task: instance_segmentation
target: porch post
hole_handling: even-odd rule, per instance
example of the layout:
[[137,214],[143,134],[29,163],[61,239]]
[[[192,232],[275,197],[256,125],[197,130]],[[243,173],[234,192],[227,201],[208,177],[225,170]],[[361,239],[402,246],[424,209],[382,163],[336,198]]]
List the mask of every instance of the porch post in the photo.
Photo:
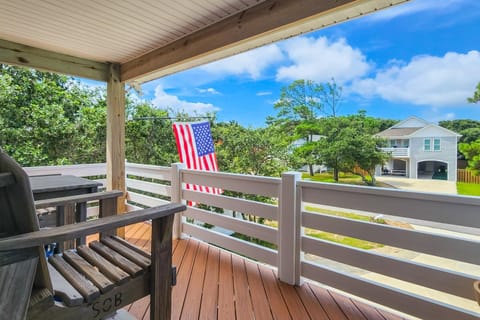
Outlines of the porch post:
[[297,204],[297,196],[296,187],[297,181],[301,181],[301,174],[297,172],[287,172],[282,174],[282,179],[279,202],[279,212],[278,243],[278,278],[282,281],[292,285],[296,284],[300,284],[300,274],[299,270],[300,258],[300,215],[296,214]]
[[[106,150],[107,172],[107,190],[119,190],[123,192],[123,196],[118,197],[117,214],[121,214],[125,212],[126,208],[125,203],[126,186],[125,167],[125,85],[120,80],[120,64],[111,64],[107,85],[107,115]],[[124,228],[117,229],[118,236],[124,237]]]
[[[181,192],[182,188],[182,182],[180,169],[186,169],[186,165],[182,163],[173,163],[171,169],[171,203],[182,203],[182,196]],[[183,214],[184,213],[180,212],[175,214],[173,225],[173,239],[181,238],[183,227],[182,223],[183,221]]]

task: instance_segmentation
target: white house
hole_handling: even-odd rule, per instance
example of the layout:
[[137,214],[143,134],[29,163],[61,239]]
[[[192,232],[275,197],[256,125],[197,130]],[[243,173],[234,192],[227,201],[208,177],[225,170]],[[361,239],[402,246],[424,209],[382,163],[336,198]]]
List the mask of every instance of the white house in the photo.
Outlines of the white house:
[[377,166],[376,175],[387,174],[406,176],[410,178],[431,179],[442,179],[452,181],[456,181],[457,165],[457,144],[461,135],[432,123],[423,120],[416,117],[410,117],[379,133],[376,135],[388,140],[388,147],[381,149],[390,153],[392,157],[383,167]]

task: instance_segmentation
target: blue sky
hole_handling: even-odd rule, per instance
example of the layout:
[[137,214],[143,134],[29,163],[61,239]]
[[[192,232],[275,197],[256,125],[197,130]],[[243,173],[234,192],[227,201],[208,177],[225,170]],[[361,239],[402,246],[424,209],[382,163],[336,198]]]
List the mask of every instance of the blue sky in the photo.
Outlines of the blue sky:
[[208,111],[216,111],[219,122],[234,120],[245,126],[263,127],[267,116],[276,114],[273,105],[279,98],[281,88],[298,79],[309,79],[320,83],[329,81],[333,77],[343,88],[343,96],[339,114],[351,114],[363,109],[368,115],[401,120],[413,114],[430,122],[453,119],[480,119],[480,105],[466,104],[466,98],[472,96],[476,85],[480,80],[480,0],[416,0],[377,13],[263,47],[232,57],[146,83],[142,85],[143,98],[160,108],[168,108],[201,114]]

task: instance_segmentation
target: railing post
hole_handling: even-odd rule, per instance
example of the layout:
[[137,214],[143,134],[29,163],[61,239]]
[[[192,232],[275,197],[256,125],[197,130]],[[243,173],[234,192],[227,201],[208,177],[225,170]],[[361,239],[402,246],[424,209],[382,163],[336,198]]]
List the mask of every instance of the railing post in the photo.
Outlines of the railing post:
[[292,285],[296,284],[300,284],[300,272],[299,268],[300,262],[300,216],[296,214],[297,206],[297,194],[296,189],[297,181],[301,180],[301,174],[297,172],[287,172],[282,174],[282,181],[280,190],[279,207],[278,246],[278,276],[281,281]]
[[[181,174],[181,170],[186,168],[185,164],[181,163],[173,163],[171,169],[171,203],[182,203],[181,194],[182,187]],[[173,239],[177,239],[180,238],[183,230],[183,216],[182,212],[180,212],[175,214],[173,226]]]

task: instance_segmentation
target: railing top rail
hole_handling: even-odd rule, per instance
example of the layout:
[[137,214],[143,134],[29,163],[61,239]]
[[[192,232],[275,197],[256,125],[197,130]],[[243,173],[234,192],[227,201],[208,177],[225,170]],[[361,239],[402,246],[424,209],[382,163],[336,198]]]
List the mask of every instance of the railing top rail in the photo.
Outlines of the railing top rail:
[[181,169],[180,172],[190,173],[192,174],[199,175],[207,177],[215,177],[226,178],[236,180],[242,180],[244,181],[269,183],[275,185],[281,185],[281,178],[272,177],[260,176],[241,174],[221,172],[201,171],[197,170],[185,169]]
[[139,168],[146,169],[165,170],[171,170],[171,167],[169,166],[152,165],[148,164],[142,164],[126,162],[126,168]]
[[337,184],[324,182],[299,181],[296,186],[310,188],[318,190],[326,190],[338,192],[347,192],[360,194],[381,196],[395,198],[399,198],[409,200],[415,199],[449,203],[454,204],[472,205],[479,206],[480,204],[480,197],[471,196],[455,195],[414,191],[382,188],[378,187],[373,187]]

